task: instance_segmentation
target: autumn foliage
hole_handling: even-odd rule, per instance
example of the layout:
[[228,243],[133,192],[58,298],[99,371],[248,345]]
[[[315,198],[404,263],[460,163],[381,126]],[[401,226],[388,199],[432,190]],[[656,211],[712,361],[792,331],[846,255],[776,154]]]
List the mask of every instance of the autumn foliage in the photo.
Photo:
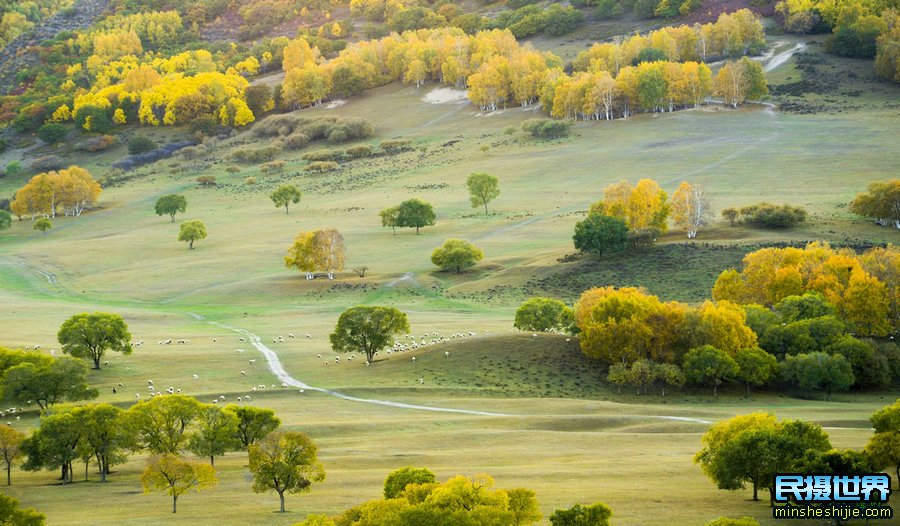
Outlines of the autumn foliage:
[[23,187],[17,191],[14,199],[10,205],[11,211],[19,217],[45,215],[53,217],[59,214],[78,216],[88,207],[95,203],[102,190],[100,184],[93,179],[88,171],[77,166],[71,166],[66,169],[42,173],[35,176]]

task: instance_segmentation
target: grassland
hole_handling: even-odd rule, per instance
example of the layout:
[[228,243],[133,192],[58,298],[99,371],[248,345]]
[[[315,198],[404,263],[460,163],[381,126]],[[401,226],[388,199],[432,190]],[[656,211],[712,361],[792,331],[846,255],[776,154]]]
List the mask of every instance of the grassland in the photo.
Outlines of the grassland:
[[[138,479],[145,458],[136,455],[104,485],[93,482],[56,487],[53,473],[15,473],[10,494],[48,514],[50,524],[290,524],[313,512],[333,513],[377,495],[388,471],[409,464],[431,467],[440,477],[484,471],[496,476],[498,486],[536,489],[544,514],[577,501],[611,504],[618,526],[700,524],[719,515],[751,515],[770,525],[766,504],[749,502],[749,492],[718,492],[691,461],[706,423],[656,418],[674,415],[708,422],[765,407],[783,418],[806,418],[826,424],[836,447],[861,447],[868,438],[867,415],[895,398],[895,393],[847,394],[830,403],[766,394],[744,397],[736,387],[717,400],[698,390],[666,397],[620,394],[602,383],[602,371],[562,337],[519,335],[511,331],[513,310],[523,298],[541,293],[572,301],[585,288],[610,284],[643,286],[665,298],[697,303],[706,297],[717,274],[760,245],[821,239],[855,246],[898,241],[898,234],[850,215],[845,205],[871,181],[897,177],[900,156],[896,141],[900,118],[897,87],[871,84],[861,62],[830,60],[811,73],[792,62],[771,75],[776,85],[851,70],[857,75],[826,94],[795,90],[774,100],[816,107],[816,113],[795,113],[756,105],[734,112],[714,108],[575,125],[573,137],[551,142],[536,142],[515,129],[534,112],[515,108],[484,115],[465,103],[430,104],[421,99],[434,88],[391,85],[365,93],[333,109],[317,108],[305,112],[364,117],[376,124],[376,143],[395,136],[413,140],[412,151],[347,163],[337,172],[314,176],[302,171],[302,152],[282,154],[287,166],[282,174],[263,174],[253,165],[229,175],[224,160],[233,149],[256,144],[250,133],[219,141],[203,173],[217,176],[217,188],[198,188],[195,171],[176,158],[137,170],[131,181],[105,189],[100,208],[77,219],[59,218],[46,238],[19,222],[0,236],[0,345],[54,347],[57,327],[71,314],[87,310],[112,310],[126,317],[135,339],[147,342],[130,357],[110,356],[111,367],[90,376],[104,400],[127,406],[150,378],[206,400],[221,394],[233,399],[255,385],[275,382],[262,363],[248,365],[256,351],[207,319],[250,330],[269,342],[275,335],[312,335],[270,345],[297,379],[357,396],[516,415],[488,417],[403,410],[278,389],[255,396],[253,403],[275,409],[287,427],[309,432],[319,445],[329,479],[307,495],[290,498],[286,517],[277,513],[274,495],[252,495],[243,455],[231,454],[219,463],[221,485],[210,493],[185,496],[176,517],[167,512],[167,497],[141,495]],[[813,216],[807,225],[785,233],[715,224],[689,245],[674,231],[649,250],[601,260],[572,256],[571,229],[608,183],[654,177],[671,193],[683,179],[704,184],[718,208],[769,200],[806,206]],[[419,351],[413,364],[408,354],[386,357],[369,368],[348,364],[323,366],[332,356],[326,339],[340,311],[353,304],[389,304],[408,311],[414,334],[476,332],[479,336]],[[369,266],[365,279],[347,271],[334,281],[309,281],[283,267],[282,256],[298,230],[335,226],[345,235],[349,267]],[[204,219],[211,234],[191,251],[176,241],[177,226],[151,212],[156,197],[171,192],[185,193],[189,203],[184,219]],[[439,220],[420,234],[380,228],[377,211],[412,196],[434,203]],[[466,237],[485,251],[485,261],[460,276],[435,271],[427,256],[447,237]],[[486,216],[470,206],[463,181],[476,170],[499,176],[502,192]],[[273,206],[266,194],[286,180],[298,185],[305,195],[289,216]],[[103,177],[125,148],[90,156],[65,150],[57,152]],[[0,179],[0,195],[10,194],[25,177]],[[34,411],[12,424],[23,431],[36,423]],[[128,130],[165,140],[173,130]],[[191,345],[155,345],[166,338],[189,338]],[[113,396],[111,387],[120,382],[127,386]],[[53,152],[37,147],[28,157]],[[7,152],[0,165],[22,153]],[[853,98],[852,109],[836,111]]]

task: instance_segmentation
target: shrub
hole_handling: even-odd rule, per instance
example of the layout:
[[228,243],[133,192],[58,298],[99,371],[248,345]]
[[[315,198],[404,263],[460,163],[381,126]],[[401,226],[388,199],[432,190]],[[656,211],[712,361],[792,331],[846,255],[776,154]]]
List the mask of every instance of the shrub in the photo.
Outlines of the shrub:
[[129,155],[139,155],[156,149],[158,146],[155,141],[145,136],[136,136],[129,140],[127,147]]
[[142,154],[129,156],[112,164],[113,169],[119,169],[124,171],[131,170],[143,165],[167,158],[178,152],[195,144],[193,141],[185,140],[167,144],[155,150]]
[[191,121],[188,128],[191,134],[197,134],[207,136],[217,135],[220,130],[220,125],[218,120],[212,115],[201,115]]
[[196,180],[202,186],[208,187],[209,186],[213,186],[217,185],[215,176],[209,175],[198,176]]
[[43,141],[48,144],[54,145],[63,141],[68,133],[68,127],[59,123],[48,123],[41,126],[38,130],[37,135]]
[[338,163],[331,161],[315,161],[304,167],[304,171],[320,172],[324,172],[336,170],[339,166]]
[[74,121],[78,127],[87,131],[98,133],[106,133],[112,130],[113,123],[107,110],[94,106],[87,105],[79,108],[74,117]]
[[6,165],[4,172],[5,176],[15,176],[21,173],[23,169],[20,161],[13,161]]
[[269,146],[261,148],[245,150],[243,149],[234,151],[231,155],[231,159],[238,162],[249,163],[258,163],[271,161],[279,152],[279,148],[275,146]]
[[74,148],[79,151],[96,152],[105,150],[117,143],[118,139],[114,136],[110,135],[100,135],[102,136],[89,138],[76,144]]
[[406,139],[394,139],[390,140],[384,141],[380,144],[380,147],[383,151],[393,153],[399,152],[410,148],[411,141]]
[[268,163],[264,164],[259,168],[262,173],[275,172],[282,172],[285,165],[285,161],[273,161]]
[[5,152],[8,148],[8,144],[7,143],[4,139],[0,138],[0,153],[1,153]]
[[317,150],[315,151],[309,152],[303,155],[302,159],[309,161],[338,161],[344,158],[344,152],[339,150]]
[[372,150],[371,146],[365,145],[360,145],[351,147],[346,150],[346,155],[354,159],[358,158],[367,157],[372,154]]
[[563,137],[569,134],[570,127],[570,123],[564,121],[549,119],[530,119],[523,122],[522,126],[523,130],[529,133],[536,138],[549,139]]
[[233,174],[238,173],[241,171],[240,167],[234,166],[229,166],[224,170],[228,173]]
[[244,182],[247,185],[252,185],[256,184],[257,180],[256,177],[249,176],[251,177],[247,177]]
[[54,155],[47,155],[36,158],[32,162],[30,168],[37,172],[43,172],[51,170],[57,170],[67,166],[64,160],[58,156]]
[[[758,227],[764,228],[783,229],[792,228],[806,221],[807,217],[807,213],[805,209],[801,207],[794,207],[786,204],[780,206],[765,202],[759,204],[742,207],[739,211],[739,222],[743,222]],[[728,218],[730,219],[731,212],[729,212]]]
[[309,144],[310,140],[308,136],[301,132],[294,132],[283,139],[282,142],[283,148],[289,150],[299,150],[305,148]]

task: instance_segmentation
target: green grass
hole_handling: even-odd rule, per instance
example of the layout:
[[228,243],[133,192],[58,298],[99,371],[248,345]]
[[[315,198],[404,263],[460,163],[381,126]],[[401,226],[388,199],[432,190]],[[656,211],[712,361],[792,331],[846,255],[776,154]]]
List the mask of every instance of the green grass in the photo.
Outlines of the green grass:
[[[867,101],[848,111],[836,112],[837,103],[811,114],[780,112],[762,107],[646,115],[610,123],[576,123],[573,137],[545,143],[502,131],[536,114],[516,107],[486,115],[467,104],[427,104],[420,99],[435,86],[416,88],[394,84],[368,92],[337,108],[303,111],[369,118],[377,127],[371,145],[396,136],[413,140],[414,150],[347,163],[334,173],[314,175],[303,172],[302,152],[283,152],[284,173],[262,175],[254,165],[228,175],[224,161],[201,172],[218,177],[218,188],[199,188],[177,159],[138,169],[129,183],[105,189],[100,208],[79,218],[58,218],[46,239],[22,221],[0,235],[0,345],[54,347],[57,328],[69,315],[86,310],[115,311],[125,316],[135,340],[146,341],[132,356],[111,355],[109,368],[89,374],[103,401],[129,405],[150,379],[207,401],[221,394],[233,400],[255,385],[276,383],[256,351],[230,332],[191,315],[254,331],[266,342],[289,333],[302,337],[270,345],[297,379],[361,397],[516,415],[488,417],[404,410],[275,388],[255,395],[253,403],[275,409],[289,428],[309,432],[319,445],[329,478],[309,494],[289,498],[287,517],[276,513],[275,495],[252,495],[243,455],[231,454],[218,463],[221,481],[216,491],[183,497],[176,520],[164,495],[141,495],[138,479],[145,458],[136,455],[104,485],[93,482],[57,487],[54,472],[16,473],[8,493],[48,514],[50,524],[290,524],[313,512],[335,513],[378,494],[387,472],[407,464],[431,467],[442,479],[460,473],[490,472],[500,486],[536,489],[545,515],[577,501],[611,504],[618,526],[700,524],[719,515],[752,515],[771,526],[767,505],[748,501],[749,491],[719,492],[690,461],[706,425],[653,417],[678,416],[712,421],[764,408],[783,418],[807,418],[827,425],[835,447],[862,447],[870,435],[867,416],[896,397],[890,393],[844,394],[831,403],[763,393],[746,398],[736,385],[718,399],[692,389],[669,396],[620,394],[604,385],[602,369],[560,336],[512,333],[512,314],[521,300],[537,293],[572,301],[586,288],[606,285],[641,286],[664,299],[696,303],[707,297],[717,274],[760,245],[823,240],[856,247],[899,240],[897,230],[879,228],[848,213],[845,205],[871,181],[897,177],[900,153],[892,139],[900,126],[896,86],[879,84],[858,97],[840,95],[862,81],[864,63],[834,60],[833,67],[858,71],[857,77],[824,98]],[[714,223],[690,244],[673,230],[654,247],[607,258],[572,257],[571,229],[610,182],[654,177],[671,194],[682,180],[704,184],[716,209],[767,200],[805,206],[812,213],[808,224],[791,231],[765,231]],[[336,366],[327,338],[341,310],[353,304],[388,304],[408,312],[413,334],[476,332],[477,336],[382,358],[370,367],[344,361]],[[298,231],[327,226],[339,227],[347,242],[348,267],[369,266],[365,279],[345,270],[336,281],[309,280],[283,267],[282,256]],[[439,221],[417,236],[407,228],[395,235],[380,226],[378,211],[413,196],[433,202]],[[175,191],[187,195],[188,211],[177,219],[204,219],[210,234],[191,251],[177,240],[177,226],[151,212],[156,197]],[[469,239],[485,251],[485,260],[461,275],[437,271],[429,261],[430,251],[451,236]],[[470,207],[464,180],[478,170],[500,177],[501,193],[488,216]],[[266,195],[284,181],[299,185],[305,197],[287,216]],[[69,159],[103,177],[125,147],[94,156],[74,153]],[[216,159],[254,141],[247,133],[217,143]],[[775,84],[798,80],[790,64],[772,74]],[[8,195],[26,178],[0,178],[0,193]],[[180,130],[138,130],[162,143]],[[13,426],[25,430],[36,423],[33,407]],[[156,345],[168,338],[189,338],[191,345]],[[50,283],[38,270],[54,273],[58,283]],[[246,176],[257,176],[257,185],[244,185]],[[7,151],[0,163],[22,154]]]

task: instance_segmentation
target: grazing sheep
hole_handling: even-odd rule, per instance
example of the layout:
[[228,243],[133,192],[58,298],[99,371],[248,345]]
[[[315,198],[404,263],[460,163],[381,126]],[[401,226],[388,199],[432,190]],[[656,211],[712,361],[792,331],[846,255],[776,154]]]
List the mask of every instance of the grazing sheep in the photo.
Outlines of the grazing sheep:
[[288,336],[290,338],[295,338],[295,336],[291,333],[289,333]]
[[157,345],[162,345],[164,343],[161,339],[160,341],[158,341]]
[[303,395],[305,391],[304,389],[299,389],[299,391],[298,391],[300,395]]
[[321,354],[317,354],[317,358],[320,359],[322,358],[322,355]]
[[251,359],[248,361],[249,365],[255,365],[256,361],[255,359]]
[[217,343],[217,339],[215,338],[213,338],[212,341],[213,343]]
[[104,361],[104,366],[109,366],[109,361]]
[[171,344],[173,340],[169,339],[164,342],[167,345]]
[[34,348],[36,350],[40,350],[41,348],[41,346],[39,345],[35,345]]
[[218,400],[217,399],[213,399],[212,402],[212,404],[217,404],[218,402]]
[[118,383],[117,386],[120,387],[124,387],[124,384],[122,383]]
[[183,393],[181,392],[183,391],[179,388],[180,389],[176,389],[176,393],[179,394]]
[[537,338],[537,334],[532,334],[532,338]]
[[251,398],[248,394],[246,397],[245,395],[245,400],[248,401],[252,400],[251,399]]
[[[251,387],[251,392],[254,393],[255,393],[257,389],[258,388],[254,387],[252,389]],[[249,397],[248,398],[249,400]]]
[[416,357],[412,357],[412,362],[415,362],[416,361]]
[[148,384],[151,385],[153,385],[154,381],[153,383],[153,380],[148,380]]
[[140,399],[140,397],[141,397],[139,393],[135,393],[135,395],[136,399]]
[[155,390],[156,389],[152,386],[148,386],[148,390],[151,392],[154,392]]
[[446,356],[444,357],[448,357],[450,356],[450,352],[449,351],[445,351],[444,355]]
[[223,395],[220,395],[219,400],[221,401],[223,401],[227,398]]
[[245,338],[241,337],[240,336],[239,341],[244,342],[246,341]]
[[243,353],[245,351],[242,349],[237,349],[235,352],[239,354]]
[[305,334],[306,339],[307,338],[311,338],[311,336],[308,332],[307,334]]
[[571,342],[571,338],[566,338],[566,342],[569,343],[567,342]]
[[282,385],[281,385],[283,389],[287,389],[289,387],[287,383],[282,383]]
[[246,376],[246,372],[242,370],[240,372],[241,377],[242,376]]
[[417,382],[420,384],[424,384],[424,380],[423,378],[419,378]]
[[199,379],[199,375],[197,374],[193,374],[192,376],[194,380],[198,380]]

